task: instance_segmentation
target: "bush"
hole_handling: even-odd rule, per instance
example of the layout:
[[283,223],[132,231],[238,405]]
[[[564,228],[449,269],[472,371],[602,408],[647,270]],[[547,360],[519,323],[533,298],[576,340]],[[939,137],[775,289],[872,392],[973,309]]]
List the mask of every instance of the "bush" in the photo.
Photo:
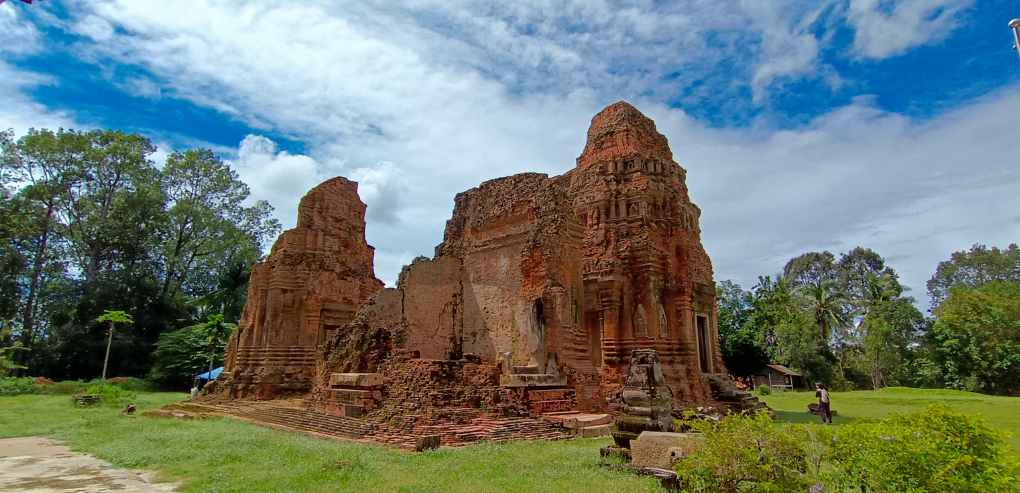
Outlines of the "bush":
[[[138,392],[143,392],[152,391],[154,388],[153,384],[149,381],[144,379],[133,377],[116,377],[107,379],[105,383],[116,386],[127,391]],[[95,380],[89,383],[104,383],[100,380]]]
[[985,425],[982,420],[934,406],[922,412],[906,415],[893,415],[874,422],[857,422],[836,428],[820,425],[796,425],[776,426],[764,413],[751,417],[731,415],[717,423],[705,422],[692,424],[694,428],[705,433],[705,445],[677,464],[683,492],[785,492],[789,491],[890,493],[897,492],[1012,492],[1020,478],[1020,465],[1016,456],[1007,451],[1003,438]]
[[104,405],[115,406],[125,405],[132,402],[137,399],[137,395],[134,391],[127,390],[116,384],[104,383],[92,383],[88,385],[83,389],[82,393],[97,395]]
[[[153,354],[154,363],[148,376],[153,381],[166,388],[189,388],[193,381],[195,375],[207,371],[209,365],[208,356],[209,349],[208,336],[200,326],[190,326],[160,335],[156,348]],[[222,351],[218,351],[214,361],[214,367],[221,366],[223,362]],[[220,350],[225,344],[225,339],[216,344]]]
[[772,392],[770,387],[766,385],[761,385],[753,389],[753,394],[757,396],[766,396],[771,394]]
[[50,385],[41,386],[39,392],[43,394],[68,395],[79,393],[83,390],[86,385],[84,382],[71,380],[56,382]]
[[0,377],[0,394],[5,396],[37,393],[39,386],[36,385],[34,378],[30,377]]
[[1020,471],[1015,458],[1006,450],[1001,436],[984,424],[983,420],[950,411],[943,407],[932,407],[923,412],[910,415],[892,415],[877,422],[843,425],[836,433],[831,455],[832,462],[843,473],[836,482],[838,486],[856,488],[871,492],[936,491],[968,492],[1015,491],[1013,483],[1020,480]]
[[705,434],[705,444],[680,462],[678,468],[679,481],[686,492],[805,491],[809,486],[807,450],[800,444],[801,437],[787,429],[775,426],[768,414],[760,413],[752,417],[731,414],[717,423],[709,421],[691,422],[694,430]]

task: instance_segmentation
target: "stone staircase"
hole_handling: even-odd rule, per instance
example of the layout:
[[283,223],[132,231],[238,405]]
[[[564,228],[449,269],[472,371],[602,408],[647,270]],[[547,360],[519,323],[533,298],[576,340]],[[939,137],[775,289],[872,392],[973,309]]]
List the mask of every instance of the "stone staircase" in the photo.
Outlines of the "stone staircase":
[[763,411],[767,412],[770,416],[774,416],[773,411],[763,402],[760,399],[749,392],[737,389],[732,379],[729,375],[721,374],[707,374],[702,376],[707,379],[710,386],[713,399],[719,402],[729,410],[733,412],[751,414]]
[[363,439],[372,435],[376,428],[374,424],[363,420],[324,413],[299,407],[299,401],[284,401],[233,401],[228,403],[188,402],[176,403],[165,407],[161,410],[172,413],[185,413],[197,418],[212,416],[230,416],[259,424],[317,435],[333,436],[348,439]]

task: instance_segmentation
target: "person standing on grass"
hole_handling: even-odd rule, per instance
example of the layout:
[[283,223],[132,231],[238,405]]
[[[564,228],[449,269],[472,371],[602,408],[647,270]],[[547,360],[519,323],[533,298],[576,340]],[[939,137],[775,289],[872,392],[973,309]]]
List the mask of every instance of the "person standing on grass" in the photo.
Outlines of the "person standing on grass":
[[819,383],[816,383],[816,396],[818,399],[818,411],[823,423],[832,423],[832,419],[829,393],[823,384]]

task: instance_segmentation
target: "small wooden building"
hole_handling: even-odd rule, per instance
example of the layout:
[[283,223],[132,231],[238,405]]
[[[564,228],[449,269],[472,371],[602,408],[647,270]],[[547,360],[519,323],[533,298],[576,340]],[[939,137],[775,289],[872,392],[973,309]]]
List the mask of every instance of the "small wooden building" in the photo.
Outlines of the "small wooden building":
[[772,390],[790,390],[803,387],[803,379],[802,375],[782,365],[776,364],[769,364],[762,370],[753,376],[753,383],[755,387],[762,386],[768,386]]

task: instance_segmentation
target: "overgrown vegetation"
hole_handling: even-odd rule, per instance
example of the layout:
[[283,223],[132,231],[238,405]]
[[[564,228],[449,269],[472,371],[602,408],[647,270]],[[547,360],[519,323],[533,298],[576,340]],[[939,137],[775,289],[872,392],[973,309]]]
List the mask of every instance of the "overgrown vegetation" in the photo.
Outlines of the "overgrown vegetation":
[[695,424],[696,429],[706,434],[705,444],[679,463],[677,469],[685,492],[775,492],[812,491],[896,493],[901,492],[998,492],[1017,491],[1016,483],[1020,480],[1020,461],[1006,446],[1002,436],[987,425],[982,419],[935,406],[914,414],[894,414],[876,421],[860,421],[837,427],[818,425],[775,426],[765,413],[750,417],[731,415],[717,423],[708,421]]

